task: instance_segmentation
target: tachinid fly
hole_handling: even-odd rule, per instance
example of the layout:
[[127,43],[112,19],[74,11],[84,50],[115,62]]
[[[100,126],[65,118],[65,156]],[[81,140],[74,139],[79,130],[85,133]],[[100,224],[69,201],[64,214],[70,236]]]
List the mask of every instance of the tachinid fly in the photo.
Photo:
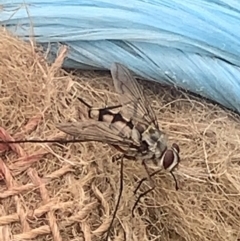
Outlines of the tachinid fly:
[[[169,171],[172,175],[175,181],[177,190],[178,187],[176,179],[172,172],[176,168],[180,161],[179,152],[179,146],[174,142],[171,147],[167,147],[167,138],[164,132],[160,130],[157,121],[155,114],[153,110],[145,97],[143,92],[136,80],[127,68],[118,63],[114,63],[111,67],[111,73],[115,89],[120,98],[120,105],[112,106],[101,108],[94,108],[80,98],[78,98],[82,103],[88,107],[88,113],[89,121],[85,122],[80,122],[61,124],[57,126],[60,130],[73,136],[78,139],[86,141],[93,140],[108,143],[123,153],[121,161],[124,158],[135,160],[141,160],[146,170],[147,175],[152,187],[148,190],[140,195],[135,203],[132,213],[141,197],[154,189],[155,185],[151,177],[162,169]],[[116,214],[122,192],[122,180],[121,182],[120,193],[110,226],[108,232],[107,237],[109,236],[109,232]],[[158,170],[150,175],[148,168],[148,164],[151,160]],[[137,191],[144,179],[142,179],[134,193]]]
[[135,79],[127,68],[118,63],[114,63],[111,67],[111,73],[115,89],[120,97],[120,105],[101,108],[93,108],[79,97],[78,99],[88,107],[88,115],[90,119],[86,122],[77,122],[61,124],[58,124],[57,127],[64,132],[73,136],[79,140],[84,141],[98,141],[110,144],[123,153],[124,157],[132,159],[141,160],[144,162],[153,161],[156,167],[163,168],[171,172],[173,171],[180,161],[179,152],[179,146],[175,143],[170,147],[167,146],[167,137],[159,128],[155,114],[144,95],[142,90]]

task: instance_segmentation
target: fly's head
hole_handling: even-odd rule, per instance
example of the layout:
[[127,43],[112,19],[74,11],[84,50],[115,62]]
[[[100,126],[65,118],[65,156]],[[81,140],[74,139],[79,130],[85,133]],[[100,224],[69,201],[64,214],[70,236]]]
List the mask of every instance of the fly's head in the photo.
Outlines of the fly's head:
[[147,143],[148,151],[154,155],[155,163],[158,166],[163,167],[163,168],[171,173],[178,165],[180,161],[180,155],[179,157],[180,150],[179,146],[175,143],[173,143],[171,147],[167,147],[167,136],[162,132],[156,128],[152,126],[151,126],[143,133],[142,134],[142,141],[144,141]]

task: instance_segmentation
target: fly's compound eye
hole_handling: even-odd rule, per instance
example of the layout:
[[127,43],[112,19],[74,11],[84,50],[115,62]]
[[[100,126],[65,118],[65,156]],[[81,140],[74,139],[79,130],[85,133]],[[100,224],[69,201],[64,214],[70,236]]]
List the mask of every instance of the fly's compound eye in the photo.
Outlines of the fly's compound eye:
[[175,143],[173,143],[172,146],[173,150],[177,152],[178,153],[180,153],[180,149],[178,145]]
[[176,178],[174,174],[173,175],[173,170],[176,168],[180,161],[179,154],[180,150],[179,146],[175,143],[173,143],[171,148],[166,150],[163,156],[162,163],[163,166],[165,170],[168,170],[172,176],[175,182],[175,187],[177,191],[178,189],[178,183]]
[[166,152],[164,154],[163,161],[163,165],[164,169],[170,169],[170,168],[174,162],[174,155],[173,151],[169,149],[170,150],[166,150]]
[[164,152],[163,161],[163,165],[164,169],[171,171],[173,171],[173,169],[177,166],[180,161],[180,159],[178,154],[179,149],[178,145],[174,146],[174,143],[172,147],[173,148],[166,150],[165,154]]

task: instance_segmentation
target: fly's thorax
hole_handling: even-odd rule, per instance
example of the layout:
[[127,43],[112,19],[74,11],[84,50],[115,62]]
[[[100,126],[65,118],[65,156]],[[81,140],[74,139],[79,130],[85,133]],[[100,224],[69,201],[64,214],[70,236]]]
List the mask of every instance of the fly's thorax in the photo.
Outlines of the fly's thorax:
[[180,151],[179,146],[175,143],[173,143],[171,148],[166,148],[166,149],[162,155],[158,164],[166,170],[170,171],[170,172],[174,170],[178,165],[180,161],[180,159],[179,155]]
[[164,133],[162,132],[158,129],[153,126],[149,126],[142,134],[142,141],[146,142],[148,146],[149,150],[155,154],[155,158],[157,158],[157,159],[161,157],[167,146],[166,143],[166,139]]

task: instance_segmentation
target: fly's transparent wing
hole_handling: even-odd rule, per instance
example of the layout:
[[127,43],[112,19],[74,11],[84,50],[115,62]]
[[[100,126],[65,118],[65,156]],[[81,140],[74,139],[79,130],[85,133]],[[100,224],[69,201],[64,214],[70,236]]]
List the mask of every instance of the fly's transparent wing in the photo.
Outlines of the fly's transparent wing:
[[149,103],[145,97],[143,91],[140,87],[136,80],[132,75],[128,69],[124,66],[118,63],[114,63],[111,67],[111,73],[116,91],[120,95],[120,99],[123,106],[126,105],[129,117],[130,117],[140,122],[144,122],[149,125],[154,124],[158,128],[157,120],[154,112]]
[[57,124],[56,127],[60,130],[72,136],[81,141],[96,141],[105,143],[113,145],[117,145],[125,147],[128,146],[137,144],[130,139],[126,138],[125,138],[118,133],[116,129],[111,129],[109,125],[108,124],[104,122],[100,122],[93,120],[89,120],[85,122],[76,122]]

